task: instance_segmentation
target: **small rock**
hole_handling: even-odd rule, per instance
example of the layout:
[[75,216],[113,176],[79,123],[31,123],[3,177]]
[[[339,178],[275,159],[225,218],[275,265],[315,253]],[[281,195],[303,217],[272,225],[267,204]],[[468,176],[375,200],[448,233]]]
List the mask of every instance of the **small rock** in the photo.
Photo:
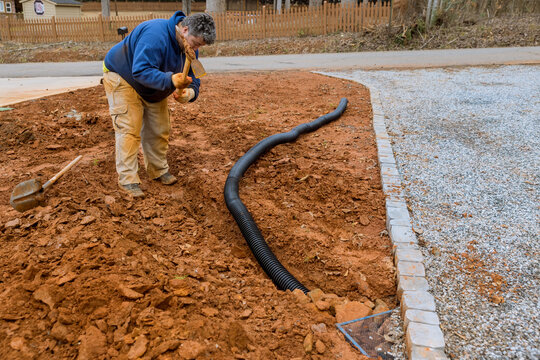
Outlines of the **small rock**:
[[310,298],[313,303],[315,303],[320,300],[324,296],[324,292],[320,289],[315,289],[307,293],[308,297]]
[[166,224],[166,220],[162,218],[153,218],[152,221],[152,223],[156,225],[161,227],[165,225]]
[[325,311],[329,309],[330,308],[330,304],[328,302],[321,300],[320,300],[315,303],[315,304],[318,310],[319,309],[321,311]]
[[246,319],[250,317],[253,312],[253,310],[251,309],[247,309],[245,310],[240,314],[240,318],[242,319]]
[[115,203],[116,201],[114,197],[109,195],[107,195],[104,197],[104,201],[106,205],[111,205]]
[[10,221],[6,222],[4,226],[7,230],[7,228],[15,228],[19,226],[20,226],[21,222],[22,221],[18,218],[15,219]]
[[54,299],[54,295],[52,290],[50,286],[48,285],[41,285],[35,292],[34,290],[33,296],[36,300],[40,301],[48,305],[50,308],[52,310],[56,302]]
[[65,326],[58,322],[56,322],[51,330],[51,336],[55,339],[59,341],[66,342],[68,341],[68,335],[70,335],[70,330]]
[[143,295],[133,290],[122,284],[119,284],[118,286],[119,292],[120,290],[121,295],[129,299],[135,300],[143,297]]
[[81,225],[87,225],[92,223],[95,222],[96,218],[92,216],[85,216],[81,221]]
[[312,352],[313,348],[313,335],[310,331],[306,336],[303,342],[303,346],[306,353],[309,354]]
[[369,300],[366,300],[362,303],[372,309],[374,309],[376,305],[376,304]]
[[205,350],[205,346],[195,341],[185,341],[185,342],[181,344],[178,350],[178,354],[183,358],[191,360],[192,359],[197,359]]
[[387,305],[383,302],[381,303],[376,305],[374,309],[373,310],[373,314],[378,314],[384,312],[389,311],[389,309]]
[[156,347],[152,350],[151,358],[153,359],[166,352],[175,350],[180,346],[181,342],[178,340],[168,340],[163,342]]
[[320,354],[323,354],[325,352],[326,348],[325,344],[320,340],[317,340],[315,344],[316,351]]
[[64,146],[59,144],[53,144],[46,146],[46,149],[51,150],[58,150],[64,148]]
[[365,305],[357,301],[353,301],[345,304],[336,306],[336,319],[338,323],[344,322],[365,317],[371,315],[371,309]]
[[133,360],[138,358],[140,357],[146,352],[148,343],[148,339],[143,335],[141,335],[136,338],[135,342],[131,348],[130,349],[127,355],[129,360]]
[[219,312],[217,309],[213,308],[204,308],[203,307],[202,312],[205,316],[210,317],[216,316]]
[[327,328],[325,323],[318,323],[320,324],[315,324],[311,325],[311,330],[315,333],[325,333],[327,332]]
[[56,282],[57,285],[62,285],[73,280],[77,277],[77,274],[73,272],[70,272],[65,275],[59,278]]
[[297,302],[301,304],[306,304],[310,302],[310,300],[306,294],[301,290],[300,289],[296,289],[292,291],[292,293],[296,298]]
[[360,224],[363,226],[368,226],[370,223],[370,221],[367,215],[361,215],[359,219]]
[[22,351],[25,346],[25,339],[22,337],[14,337],[10,342],[10,347],[15,350]]
[[79,338],[81,342],[79,348],[78,360],[91,360],[98,359],[107,352],[107,342],[106,337],[100,330],[93,326],[89,326],[86,330],[84,335]]

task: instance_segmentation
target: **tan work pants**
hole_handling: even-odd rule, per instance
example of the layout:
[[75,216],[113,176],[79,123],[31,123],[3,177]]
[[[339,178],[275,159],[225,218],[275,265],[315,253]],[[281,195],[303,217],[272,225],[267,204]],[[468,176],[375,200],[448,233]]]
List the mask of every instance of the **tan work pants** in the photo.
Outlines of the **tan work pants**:
[[106,72],[103,79],[103,83],[107,97],[115,134],[116,168],[119,176],[118,181],[120,185],[132,184],[141,182],[138,173],[138,151],[142,142],[142,147],[145,167],[150,178],[154,179],[166,173],[169,169],[166,158],[170,127],[169,111],[167,105],[167,99],[157,103],[150,103],[141,98],[135,90],[122,78],[115,72]]

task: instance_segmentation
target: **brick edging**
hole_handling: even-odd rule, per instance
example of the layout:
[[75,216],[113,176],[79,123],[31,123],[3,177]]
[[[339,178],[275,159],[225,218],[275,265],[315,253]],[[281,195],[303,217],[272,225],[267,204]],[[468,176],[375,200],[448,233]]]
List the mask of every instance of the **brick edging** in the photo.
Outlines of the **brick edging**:
[[393,245],[394,261],[397,269],[398,291],[405,334],[405,343],[408,359],[413,360],[447,360],[444,350],[445,343],[438,316],[436,312],[434,297],[428,292],[429,285],[425,277],[424,257],[418,247],[417,239],[413,231],[400,176],[384,121],[384,114],[378,92],[371,87],[370,91],[373,114],[373,127],[375,132],[382,186],[385,197],[386,217],[386,226]]

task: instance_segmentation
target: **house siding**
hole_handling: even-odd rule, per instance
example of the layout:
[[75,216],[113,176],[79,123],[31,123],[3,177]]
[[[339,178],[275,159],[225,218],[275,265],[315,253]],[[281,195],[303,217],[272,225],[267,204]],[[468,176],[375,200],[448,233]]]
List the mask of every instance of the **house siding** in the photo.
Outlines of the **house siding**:
[[58,5],[52,2],[46,0],[42,0],[44,7],[44,15],[37,15],[34,10],[34,0],[29,0],[22,3],[23,9],[24,19],[49,19],[54,16],[58,18],[59,17],[81,17],[81,6],[74,6]]
[[67,17],[73,18],[74,17],[81,17],[81,6],[61,6],[57,5],[56,8],[56,15],[58,18],[62,17],[66,18]]

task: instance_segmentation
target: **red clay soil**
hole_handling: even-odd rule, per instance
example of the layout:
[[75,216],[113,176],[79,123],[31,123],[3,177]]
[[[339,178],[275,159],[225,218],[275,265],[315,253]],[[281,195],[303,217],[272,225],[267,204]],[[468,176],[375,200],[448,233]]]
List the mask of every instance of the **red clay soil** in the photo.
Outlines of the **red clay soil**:
[[[368,90],[359,84],[305,72],[208,75],[203,81],[201,96],[194,104],[181,105],[170,100],[172,130],[168,158],[172,173],[179,175],[179,182],[170,188],[153,181],[141,170],[145,200],[134,200],[118,191],[114,161],[114,136],[103,86],[53,96],[14,105],[15,110],[0,112],[0,359],[139,359],[357,359],[362,357],[336,329],[335,323],[362,309],[372,312],[396,306],[396,286],[389,239],[385,231],[385,212],[371,122],[372,116]],[[229,171],[242,154],[265,137],[282,132],[334,110],[343,96],[351,101],[343,117],[315,132],[300,137],[295,143],[280,145],[267,153],[247,171],[240,185],[240,196],[253,215],[273,252],[286,268],[310,289],[322,289],[306,296],[301,292],[279,291],[256,262],[223,200],[223,187]],[[80,153],[84,158],[49,190],[44,205],[21,214],[10,208],[9,198],[14,185],[37,176],[45,181]]]

